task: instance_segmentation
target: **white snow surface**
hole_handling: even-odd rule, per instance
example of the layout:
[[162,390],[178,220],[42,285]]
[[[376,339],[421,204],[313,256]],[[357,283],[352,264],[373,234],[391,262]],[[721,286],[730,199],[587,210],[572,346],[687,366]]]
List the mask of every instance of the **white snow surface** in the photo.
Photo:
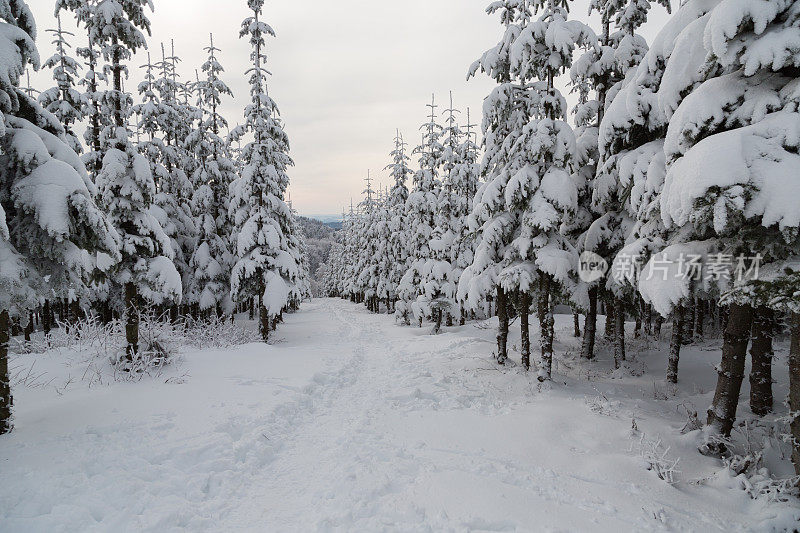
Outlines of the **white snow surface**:
[[[597,361],[585,364],[564,354],[554,363],[556,381],[544,387],[513,363],[499,368],[491,359],[494,330],[478,325],[450,328],[434,337],[425,329],[397,327],[387,315],[373,315],[349,302],[325,299],[307,302],[279,328],[273,345],[255,344],[230,349],[182,350],[181,360],[158,378],[89,385],[84,375],[87,354],[72,349],[11,357],[12,372],[41,376],[15,388],[15,431],[0,439],[0,479],[11,481],[0,483],[0,530],[5,532],[114,531],[588,531],[766,531],[800,518],[800,510],[749,498],[715,460],[696,453],[699,431],[680,435],[685,420],[675,408],[687,402],[707,406],[715,376],[712,367],[719,352],[688,348],[681,355],[682,384],[666,399],[653,399],[667,360],[663,344],[640,352],[632,345],[630,367],[641,372],[613,373],[610,352],[599,348]],[[631,419],[652,440],[660,436],[686,475],[670,486],[644,467]],[[579,342],[570,336],[571,316],[557,316],[557,352],[562,354]],[[785,375],[779,381],[776,399],[785,394]],[[517,347],[520,335],[515,327],[508,344]]]

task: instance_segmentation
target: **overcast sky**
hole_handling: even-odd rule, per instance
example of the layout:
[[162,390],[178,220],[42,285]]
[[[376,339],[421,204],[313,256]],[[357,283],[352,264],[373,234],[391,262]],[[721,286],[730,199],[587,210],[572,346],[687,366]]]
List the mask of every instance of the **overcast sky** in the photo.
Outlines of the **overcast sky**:
[[[290,193],[295,209],[306,215],[336,214],[361,194],[368,168],[383,185],[390,183],[383,169],[388,163],[395,131],[399,128],[412,146],[419,141],[419,131],[433,92],[439,103],[446,104],[452,89],[456,108],[469,108],[479,124],[481,104],[493,84],[483,75],[466,82],[467,67],[498,40],[502,30],[496,17],[484,14],[488,0],[305,0],[267,0],[263,14],[278,36],[268,42],[270,92],[280,108],[291,143],[291,154],[296,164],[290,172]],[[194,77],[194,69],[203,64],[210,31],[214,33],[215,45],[222,49],[220,61],[226,70],[224,78],[236,96],[225,100],[223,111],[233,127],[241,119],[249,88],[243,74],[247,67],[249,50],[246,41],[238,38],[239,23],[248,13],[245,0],[154,0],[150,51],[160,56],[160,43],[175,39],[176,52],[183,60],[179,70],[186,77]],[[40,29],[37,41],[43,61],[54,50],[44,29],[54,27],[53,0],[28,0]],[[145,62],[146,51],[133,58],[129,87],[135,87],[142,75],[137,67]],[[32,84],[40,90],[52,85],[50,71],[32,74]],[[649,38],[666,17],[658,6],[644,33]],[[586,1],[578,1],[572,11],[586,21]],[[75,31],[73,20],[63,20],[65,28]],[[77,45],[84,46],[85,36],[78,34]]]

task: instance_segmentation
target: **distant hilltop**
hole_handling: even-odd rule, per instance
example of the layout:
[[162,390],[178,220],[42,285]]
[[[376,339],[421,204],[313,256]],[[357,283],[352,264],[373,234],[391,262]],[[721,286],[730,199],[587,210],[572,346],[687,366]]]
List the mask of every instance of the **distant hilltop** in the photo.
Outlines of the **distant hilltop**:
[[318,221],[329,227],[336,229],[340,229],[342,225],[342,214],[336,215],[303,215],[304,217],[309,219]]

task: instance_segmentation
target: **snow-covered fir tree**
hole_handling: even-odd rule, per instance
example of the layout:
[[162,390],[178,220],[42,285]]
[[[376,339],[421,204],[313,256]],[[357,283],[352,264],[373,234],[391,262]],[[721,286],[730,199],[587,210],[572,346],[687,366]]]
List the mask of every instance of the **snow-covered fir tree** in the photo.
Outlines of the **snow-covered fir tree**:
[[60,123],[22,90],[19,79],[28,65],[39,68],[39,58],[35,43],[36,33],[34,20],[28,5],[22,1],[2,0],[0,10],[4,35],[12,35],[14,39],[4,39],[0,45],[0,109],[2,125],[0,167],[2,174],[0,197],[0,251],[3,266],[0,270],[0,406],[0,434],[8,432],[12,428],[11,410],[12,402],[8,362],[8,348],[11,319],[28,322],[30,312],[46,299],[56,297],[73,301],[87,296],[90,278],[119,259],[120,237],[93,200],[96,190]]
[[197,106],[201,113],[198,126],[187,139],[186,146],[197,156],[198,166],[192,178],[195,190],[192,202],[193,214],[198,234],[197,246],[190,262],[191,272],[187,297],[189,303],[198,305],[202,314],[214,309],[218,314],[232,311],[230,296],[230,274],[233,263],[233,254],[230,246],[231,230],[228,214],[228,188],[236,178],[236,170],[228,148],[228,144],[221,134],[229,125],[220,112],[223,96],[232,96],[232,92],[220,77],[224,70],[218,59],[220,49],[214,46],[212,34],[209,46],[204,49],[208,55],[201,68],[206,78],[197,80]]
[[[796,332],[797,308],[789,303],[785,282],[795,280],[800,246],[800,212],[795,201],[781,201],[796,196],[796,180],[789,179],[800,171],[800,159],[797,155],[800,132],[797,62],[793,33],[800,15],[794,3],[780,3],[763,10],[724,0],[713,6],[686,3],[663,31],[672,46],[658,89],[658,109],[667,133],[662,146],[666,172],[659,200],[661,218],[665,227],[664,249],[656,257],[680,264],[679,252],[696,253],[717,266],[697,280],[689,276],[669,277],[666,281],[654,276],[639,282],[643,294],[662,314],[670,311],[698,290],[721,295],[729,309],[716,390],[708,415],[708,425],[726,437],[734,426],[747,349],[752,330],[751,409],[763,413],[771,410],[771,315],[775,312],[790,312]],[[748,262],[759,256],[768,275],[761,279],[748,274]],[[792,379],[791,409],[799,408],[797,366],[793,368]],[[795,467],[800,473],[800,453],[795,440]],[[797,349],[789,356],[796,366]],[[800,430],[795,419],[792,431]]]
[[419,169],[413,174],[413,187],[406,204],[408,231],[408,268],[397,287],[399,300],[396,312],[399,319],[409,324],[412,316],[421,325],[426,316],[424,301],[422,279],[426,264],[431,257],[430,242],[436,222],[436,216],[439,192],[441,183],[439,172],[443,148],[441,144],[442,126],[436,122],[437,116],[435,98],[431,99],[429,119],[421,126],[422,133],[422,142],[413,152],[419,156]]
[[498,287],[498,313],[501,317],[498,338],[498,362],[506,359],[505,340],[507,336],[506,296],[515,293],[521,318],[523,366],[530,365],[528,321],[531,293],[538,294],[537,310],[541,328],[541,357],[539,365],[539,380],[550,380],[553,349],[553,299],[559,286],[570,282],[570,274],[577,262],[574,247],[560,230],[568,215],[577,208],[577,189],[571,175],[576,147],[574,133],[566,121],[566,102],[554,84],[555,77],[571,66],[573,52],[579,47],[593,45],[595,37],[590,28],[581,22],[567,20],[567,3],[552,1],[493,3],[488,12],[500,11],[506,30],[503,40],[472,67],[472,74],[480,68],[500,83],[485,103],[484,128],[486,147],[483,168],[488,183],[479,191],[472,218],[481,233],[475,260],[462,277],[460,291],[476,303],[494,287]]
[[393,161],[386,167],[393,182],[385,203],[385,208],[388,221],[384,236],[388,264],[384,271],[386,276],[384,293],[387,299],[387,312],[393,309],[398,296],[400,282],[408,267],[409,250],[406,205],[409,195],[407,183],[409,178],[413,173],[409,165],[410,158],[407,153],[407,145],[398,129],[395,139],[395,145],[390,155]]
[[76,34],[63,29],[60,13],[57,17],[57,28],[45,30],[53,35],[53,43],[55,47],[55,53],[44,62],[43,66],[52,70],[55,86],[42,92],[38,98],[39,102],[45,109],[54,114],[59,121],[64,127],[71,148],[78,153],[82,153],[82,147],[80,141],[73,130],[73,126],[84,118],[85,103],[82,95],[76,87],[79,76],[79,63],[69,55],[72,46],[67,40]]
[[[602,28],[598,43],[580,58],[572,72],[574,80],[589,85],[594,92],[594,98],[587,101],[578,112],[578,121],[584,121],[588,114],[596,113],[599,123],[614,100],[628,71],[637,66],[647,51],[647,42],[636,31],[646,20],[653,3],[648,0],[640,1],[594,0],[590,4],[590,12],[595,11],[600,14]],[[611,263],[624,244],[626,238],[632,231],[633,221],[626,206],[629,190],[620,178],[617,166],[619,159],[601,150],[598,161],[590,162],[597,166],[596,177],[589,187],[592,197],[591,209],[598,216],[580,239],[579,251],[596,253]],[[607,321],[613,319],[615,363],[618,367],[625,358],[625,325],[626,309],[637,311],[631,289],[627,285],[616,283],[611,276],[602,288],[597,282],[588,287],[587,304],[589,321],[595,321],[597,292],[602,292],[606,303]],[[593,356],[594,323],[585,326],[583,356]],[[658,0],[659,3],[670,9],[669,0]]]
[[242,156],[245,166],[241,176],[230,187],[236,197],[232,204],[238,227],[237,251],[238,260],[233,269],[231,286],[232,298],[239,302],[258,297],[260,301],[260,331],[265,342],[297,288],[299,251],[292,247],[292,214],[283,198],[290,180],[286,172],[293,163],[289,155],[289,139],[283,129],[277,106],[268,93],[266,79],[269,74],[265,67],[265,37],[274,36],[274,30],[262,20],[263,0],[247,0],[254,16],[244,19],[239,37],[247,37],[252,48],[251,59],[253,66],[249,71],[251,102],[245,109],[245,124],[234,132],[234,137],[240,138],[249,132],[254,138],[243,148]]
[[122,259],[116,266],[112,280],[116,293],[122,293],[126,317],[127,360],[132,360],[139,351],[139,318],[144,300],[158,305],[170,302],[180,302],[182,287],[180,277],[172,261],[174,254],[171,242],[151,210],[157,190],[149,162],[133,145],[129,125],[131,116],[132,96],[123,88],[123,78],[127,69],[125,64],[135,51],[147,46],[142,29],[149,32],[150,24],[144,9],[152,4],[147,0],[104,0],[91,4],[75,0],[63,0],[62,5],[73,10],[86,29],[90,40],[99,48],[106,63],[104,70],[111,76],[111,87],[102,95],[101,114],[111,117],[111,122],[101,132],[102,167],[96,178],[99,202],[122,238]]

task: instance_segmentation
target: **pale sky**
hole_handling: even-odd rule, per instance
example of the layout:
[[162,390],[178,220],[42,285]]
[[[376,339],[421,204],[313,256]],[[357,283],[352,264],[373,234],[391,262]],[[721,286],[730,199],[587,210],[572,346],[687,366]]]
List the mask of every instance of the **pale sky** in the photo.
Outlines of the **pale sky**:
[[[303,215],[335,214],[360,197],[368,168],[378,183],[390,184],[384,168],[388,163],[395,132],[398,127],[412,147],[420,141],[419,127],[424,121],[432,93],[436,93],[438,104],[446,104],[452,89],[456,108],[470,107],[474,123],[480,123],[481,102],[493,86],[490,80],[481,74],[467,82],[466,73],[471,63],[498,40],[502,30],[497,18],[484,13],[489,0],[305,0],[266,0],[264,18],[276,30],[277,38],[268,40],[268,67],[273,74],[268,86],[280,109],[291,144],[291,155],[296,164],[290,171],[290,194],[295,208]],[[175,39],[176,52],[183,60],[179,70],[184,77],[194,77],[194,69],[203,64],[210,31],[214,33],[215,45],[222,49],[219,60],[226,70],[224,79],[236,96],[225,100],[223,112],[233,127],[240,120],[249,95],[244,71],[248,68],[249,50],[246,40],[237,38],[240,22],[248,13],[245,0],[153,0],[151,54],[160,56],[160,43]],[[54,0],[28,0],[38,24],[37,42],[43,62],[54,50],[44,29],[55,27]],[[142,75],[138,66],[146,61],[146,52],[141,52],[130,62],[131,76],[127,86],[135,89]],[[658,5],[643,33],[650,39],[667,17]],[[50,71],[31,74],[32,85],[39,90],[52,86]],[[586,1],[576,1],[573,14],[586,21]],[[74,21],[65,19],[64,28],[75,32]],[[82,47],[86,38],[78,33],[75,43]]]

